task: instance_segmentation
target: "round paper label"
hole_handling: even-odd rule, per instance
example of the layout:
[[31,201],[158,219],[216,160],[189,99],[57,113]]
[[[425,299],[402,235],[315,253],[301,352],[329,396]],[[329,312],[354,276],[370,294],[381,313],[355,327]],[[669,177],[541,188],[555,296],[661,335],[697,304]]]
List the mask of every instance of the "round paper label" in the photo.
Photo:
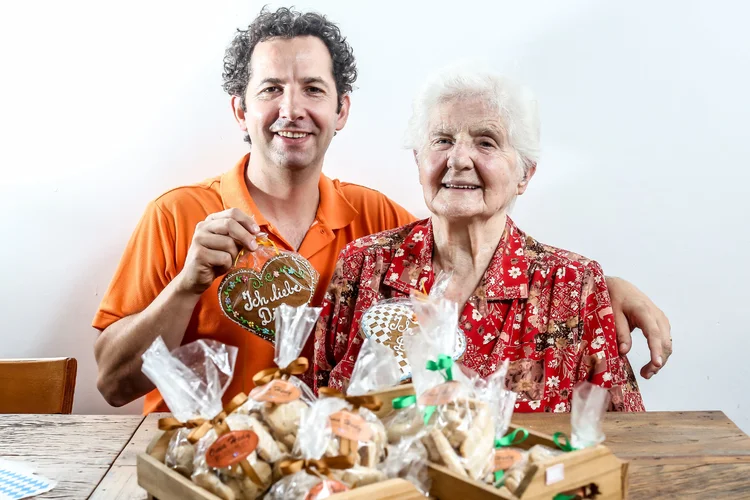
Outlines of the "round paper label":
[[507,470],[516,463],[522,460],[522,455],[517,449],[500,448],[495,450],[494,459],[494,471],[503,470]]
[[311,489],[305,497],[305,500],[321,500],[327,498],[336,493],[349,491],[349,488],[339,481],[326,479],[322,481],[311,488]]
[[282,403],[287,403],[300,398],[301,394],[299,388],[286,380],[276,379],[264,385],[254,388],[250,393],[250,397],[254,400],[259,402]]
[[333,433],[338,436],[344,439],[348,439],[354,441],[361,441],[363,442],[372,440],[372,430],[365,420],[360,416],[345,410],[332,414],[329,418]]
[[208,449],[206,453],[206,462],[209,467],[216,468],[223,468],[233,466],[246,458],[257,448],[259,437],[252,431],[233,431],[220,436]]
[[461,389],[460,383],[456,381],[446,381],[424,392],[419,398],[419,404],[427,406],[434,406],[446,404],[454,400]]

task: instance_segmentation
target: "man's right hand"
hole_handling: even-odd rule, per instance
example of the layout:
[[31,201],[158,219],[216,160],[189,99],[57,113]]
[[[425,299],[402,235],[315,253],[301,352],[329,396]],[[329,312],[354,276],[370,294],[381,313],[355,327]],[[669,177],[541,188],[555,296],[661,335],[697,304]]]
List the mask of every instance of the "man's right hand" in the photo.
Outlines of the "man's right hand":
[[187,255],[184,267],[175,279],[179,290],[193,294],[199,295],[209,288],[215,279],[229,271],[242,248],[252,251],[257,250],[259,246],[256,240],[256,235],[260,233],[260,229],[252,217],[235,208],[231,208],[227,210],[209,215],[204,221],[198,223]]

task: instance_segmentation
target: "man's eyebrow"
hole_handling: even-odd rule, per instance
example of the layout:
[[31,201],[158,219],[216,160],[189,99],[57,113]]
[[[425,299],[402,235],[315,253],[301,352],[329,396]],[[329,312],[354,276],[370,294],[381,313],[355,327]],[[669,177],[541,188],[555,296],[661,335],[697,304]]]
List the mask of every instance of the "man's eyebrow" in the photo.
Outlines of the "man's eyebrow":
[[284,83],[282,79],[276,78],[266,78],[259,82],[258,86],[261,86],[267,84],[277,85],[281,85]]
[[327,88],[328,90],[328,84],[323,78],[319,77],[307,77],[302,79],[303,84],[318,84]]

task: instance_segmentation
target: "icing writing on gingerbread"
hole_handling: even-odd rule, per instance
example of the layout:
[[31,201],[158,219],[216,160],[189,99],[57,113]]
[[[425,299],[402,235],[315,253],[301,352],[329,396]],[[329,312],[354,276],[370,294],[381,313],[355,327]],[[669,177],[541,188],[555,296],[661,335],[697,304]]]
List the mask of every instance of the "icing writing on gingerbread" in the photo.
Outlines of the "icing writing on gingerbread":
[[268,304],[273,304],[303,290],[302,286],[298,283],[292,284],[288,281],[284,281],[283,286],[279,288],[275,282],[270,283],[271,289],[271,293],[270,297],[262,296],[259,290],[255,289],[252,295],[246,290],[242,292],[241,296],[246,302],[243,306],[244,310],[249,312],[255,310],[260,318],[263,326],[268,324],[275,320],[275,308],[271,309]]

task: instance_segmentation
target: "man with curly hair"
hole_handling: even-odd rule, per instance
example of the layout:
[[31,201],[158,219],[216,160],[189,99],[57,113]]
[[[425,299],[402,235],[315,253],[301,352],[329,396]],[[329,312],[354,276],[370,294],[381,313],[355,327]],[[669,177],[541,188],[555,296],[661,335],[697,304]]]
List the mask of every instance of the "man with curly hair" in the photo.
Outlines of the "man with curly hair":
[[[320,280],[311,304],[320,305],[341,248],[357,238],[407,224],[415,219],[411,214],[379,192],[361,186],[332,180],[322,174],[324,155],[334,135],[346,125],[350,107],[350,94],[357,75],[354,53],[336,25],[318,13],[302,13],[282,8],[272,12],[264,9],[247,29],[238,31],[224,58],[224,89],[230,94],[233,113],[251,149],[229,172],[198,184],[173,189],[150,203],[129,242],[119,266],[92,323],[100,332],[95,344],[99,390],[109,403],[118,407],[146,394],[144,412],[167,410],[159,393],[141,372],[141,355],[159,335],[171,349],[199,339],[214,339],[240,348],[233,380],[225,395],[229,397],[252,388],[252,376],[258,371],[273,365],[274,346],[226,318],[218,306],[217,287],[242,248],[253,252],[259,247],[254,237],[262,231],[280,248],[299,252],[320,272]],[[652,347],[652,361],[641,372],[649,376],[662,367],[668,353],[661,350],[661,339],[670,334],[667,319],[646,296],[624,280],[608,279],[624,351],[629,349],[631,327],[643,327]],[[311,355],[311,344],[302,353]]]

